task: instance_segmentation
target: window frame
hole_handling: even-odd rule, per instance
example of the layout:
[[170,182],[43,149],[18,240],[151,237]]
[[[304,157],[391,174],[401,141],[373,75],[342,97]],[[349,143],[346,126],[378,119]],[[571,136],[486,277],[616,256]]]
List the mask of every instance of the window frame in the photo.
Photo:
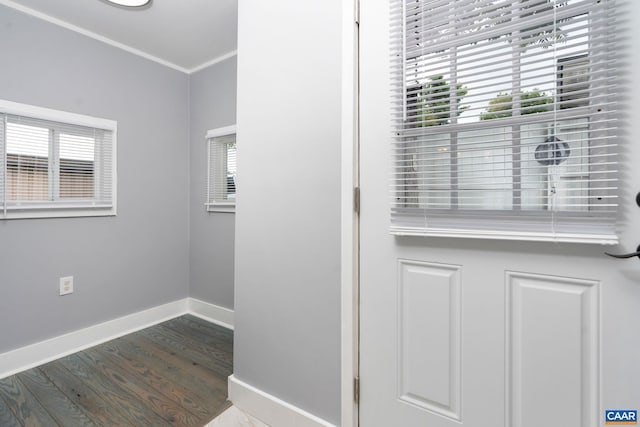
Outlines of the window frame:
[[[23,117],[27,119],[42,120],[67,125],[93,128],[110,132],[112,136],[110,153],[111,159],[111,201],[106,204],[97,204],[97,196],[89,199],[76,200],[58,197],[53,200],[14,204],[7,200],[7,157],[6,143],[2,145],[0,168],[0,182],[4,187],[0,193],[0,220],[19,219],[117,216],[117,121],[42,107],[0,99],[0,114]],[[61,168],[61,163],[50,157],[53,147],[60,142],[49,140],[48,144],[49,150],[48,163],[56,162],[56,169],[49,171],[50,175],[59,175]],[[100,157],[95,159],[95,167],[97,171],[102,172],[99,168],[104,167],[104,159]],[[1,126],[6,130],[5,122],[2,120]],[[58,135],[55,139],[59,139],[59,132],[54,132]]]
[[[231,201],[227,200],[216,200],[213,196],[213,188],[216,178],[221,180],[226,183],[228,178],[225,170],[223,177],[217,175],[221,172],[216,169],[214,164],[212,164],[212,149],[215,144],[228,144],[225,142],[216,141],[217,138],[235,136],[237,142],[237,127],[235,124],[206,131],[205,139],[207,146],[207,182],[205,208],[207,212],[235,213],[236,203],[235,199]],[[237,191],[237,182],[234,187]]]
[[[411,89],[407,69],[409,63],[427,52],[438,53],[444,47],[433,45],[408,53],[408,44],[414,35],[403,17],[407,16],[408,0],[396,0],[392,9],[393,26],[391,32],[392,51],[395,58],[392,62],[393,133],[392,151],[391,208],[390,234],[401,236],[424,236],[536,241],[617,244],[618,237],[612,227],[603,232],[610,218],[595,211],[583,216],[572,211],[552,213],[551,223],[565,226],[562,231],[556,231],[554,226],[548,227],[548,214],[544,211],[538,212],[527,210],[526,215],[515,217],[512,222],[509,213],[521,212],[520,165],[510,167],[512,184],[511,197],[518,200],[516,208],[494,210],[478,208],[462,209],[458,207],[457,194],[459,190],[457,134],[464,131],[487,130],[500,127],[520,126],[545,122],[562,123],[563,118],[574,119],[579,111],[588,119],[596,114],[592,105],[582,105],[581,100],[575,101],[571,108],[561,107],[567,96],[560,85],[556,86],[554,110],[529,115],[523,113],[520,97],[513,96],[513,112],[509,117],[485,122],[457,122],[457,102],[450,102],[447,118],[450,122],[441,129],[434,125],[411,125],[417,119],[416,111],[410,110],[410,105],[416,108],[417,102],[410,104]],[[415,148],[411,144],[412,139],[418,140],[426,135],[424,126],[431,126],[432,135],[450,134],[453,156],[449,170],[451,180],[452,204],[452,208],[410,207],[407,194],[417,185],[401,165],[408,161],[407,152]],[[451,83],[448,92],[451,100],[459,99],[457,58],[453,53],[448,60]],[[564,62],[580,61],[580,57],[557,58],[557,83],[563,81]],[[521,77],[511,72],[511,94],[521,87]],[[521,53],[521,46],[513,45],[511,56]],[[460,40],[447,41],[454,52]],[[479,33],[471,35],[481,40],[487,36]],[[558,13],[570,17],[575,13],[571,11]],[[606,113],[612,117],[617,113],[614,108]],[[514,60],[520,70],[520,57]],[[600,16],[598,26],[607,19]],[[583,60],[589,64],[589,59],[585,54]],[[512,140],[510,144],[519,146],[518,142]],[[551,232],[544,232],[545,228],[553,228]],[[589,31],[596,25],[589,23]],[[499,222],[508,225],[496,227]],[[613,197],[617,197],[617,192],[613,191]],[[423,193],[415,193],[419,196],[424,197]],[[593,92],[602,90],[599,86]],[[520,227],[524,221],[528,225]],[[580,10],[587,6],[580,5]]]

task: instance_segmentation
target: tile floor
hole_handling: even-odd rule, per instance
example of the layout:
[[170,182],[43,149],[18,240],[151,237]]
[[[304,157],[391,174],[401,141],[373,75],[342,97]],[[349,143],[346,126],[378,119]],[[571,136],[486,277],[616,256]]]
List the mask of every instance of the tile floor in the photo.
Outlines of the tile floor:
[[246,414],[234,406],[232,406],[225,411],[206,426],[204,427],[270,427],[260,421]]

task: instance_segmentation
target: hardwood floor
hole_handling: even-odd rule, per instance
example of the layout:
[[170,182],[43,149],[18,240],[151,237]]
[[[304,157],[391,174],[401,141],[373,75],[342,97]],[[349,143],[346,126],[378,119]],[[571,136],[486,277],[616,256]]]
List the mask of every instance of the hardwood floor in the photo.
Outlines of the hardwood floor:
[[232,373],[233,357],[233,334],[230,330],[211,324],[193,316],[186,315],[94,347],[4,379],[0,380],[0,427],[45,426],[154,426],[204,426],[231,405],[227,402],[227,377]]

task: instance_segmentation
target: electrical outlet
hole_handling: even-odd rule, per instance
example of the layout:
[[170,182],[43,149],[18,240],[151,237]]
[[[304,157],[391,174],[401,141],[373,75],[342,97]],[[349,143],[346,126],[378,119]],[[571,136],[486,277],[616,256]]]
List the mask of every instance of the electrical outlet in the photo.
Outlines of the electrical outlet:
[[73,293],[74,288],[73,287],[73,276],[67,276],[69,277],[64,277],[60,278],[59,286],[60,296],[65,295]]

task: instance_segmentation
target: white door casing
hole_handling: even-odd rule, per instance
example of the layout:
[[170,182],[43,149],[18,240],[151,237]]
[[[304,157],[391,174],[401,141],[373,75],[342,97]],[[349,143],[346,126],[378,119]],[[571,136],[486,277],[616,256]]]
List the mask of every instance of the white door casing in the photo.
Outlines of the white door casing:
[[[620,245],[616,247],[569,243],[520,242],[478,239],[392,236],[389,232],[389,177],[392,170],[390,146],[389,4],[384,0],[361,0],[360,25],[360,182],[361,188],[360,257],[360,425],[364,427],[388,426],[547,427],[594,427],[604,425],[605,409],[640,409],[640,262],[637,258],[618,260],[605,256],[603,252],[633,252],[640,242],[640,209],[634,201],[640,187],[640,148],[640,102],[640,86],[633,81],[634,70],[623,80],[628,94],[621,95],[623,160],[620,199]],[[630,70],[640,69],[640,34],[622,30],[619,39],[624,40],[621,58]],[[640,26],[640,2],[619,2],[628,29]]]

